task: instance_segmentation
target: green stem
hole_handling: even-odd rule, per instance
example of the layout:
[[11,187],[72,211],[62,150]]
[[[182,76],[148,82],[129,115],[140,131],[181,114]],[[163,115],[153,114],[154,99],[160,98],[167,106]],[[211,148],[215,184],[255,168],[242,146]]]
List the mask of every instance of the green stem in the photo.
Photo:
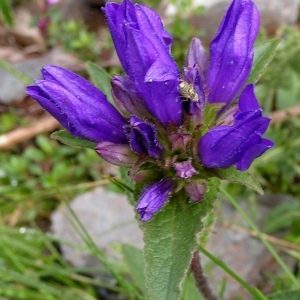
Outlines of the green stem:
[[300,283],[293,274],[288,267],[283,261],[272,246],[271,245],[264,237],[260,230],[258,228],[251,220],[243,210],[233,198],[222,188],[220,188],[220,190],[223,195],[235,208],[241,215],[248,224],[249,224],[253,231],[255,231],[257,235],[260,239],[264,245],[269,251],[274,258],[282,268],[288,276],[290,279],[295,285],[295,287],[300,288]]
[[203,247],[199,245],[198,248],[198,249],[212,261],[221,268],[233,278],[242,286],[251,293],[254,297],[254,299],[263,300],[267,300],[267,298],[258,290],[253,288],[249,285],[241,278],[229,268],[227,266],[225,263],[214,256],[204,248]]

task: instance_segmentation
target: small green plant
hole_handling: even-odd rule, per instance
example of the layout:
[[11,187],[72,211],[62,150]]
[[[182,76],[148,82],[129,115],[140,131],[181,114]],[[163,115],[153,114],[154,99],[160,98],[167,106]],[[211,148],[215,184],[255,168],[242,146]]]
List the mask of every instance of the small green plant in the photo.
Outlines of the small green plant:
[[49,10],[48,40],[49,45],[53,47],[54,46],[60,45],[67,51],[76,54],[80,59],[84,60],[97,61],[99,58],[100,53],[100,49],[97,47],[96,34],[92,33],[87,30],[85,25],[75,20],[64,20],[64,18],[61,10],[58,10],[57,7],[51,7]]

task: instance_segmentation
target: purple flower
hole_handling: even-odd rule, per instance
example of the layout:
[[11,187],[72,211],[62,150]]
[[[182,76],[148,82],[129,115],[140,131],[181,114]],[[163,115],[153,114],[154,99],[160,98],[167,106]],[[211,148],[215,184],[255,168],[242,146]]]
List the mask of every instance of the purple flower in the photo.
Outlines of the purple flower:
[[207,189],[207,185],[205,182],[201,181],[199,181],[195,182],[188,183],[185,185],[185,189],[191,201],[195,203],[199,202],[203,199]]
[[171,179],[166,178],[157,183],[147,185],[143,190],[140,197],[138,202],[136,208],[140,215],[140,219],[143,221],[149,221],[157,211],[159,211],[167,201],[173,189],[173,185]]
[[130,144],[133,150],[138,153],[142,155],[149,155],[150,157],[159,158],[161,156],[163,149],[160,143],[157,139],[156,134],[156,129],[154,125],[150,123],[144,122],[136,117],[132,116],[130,119],[130,125],[125,129],[128,133]]
[[260,20],[257,8],[253,2],[249,0],[234,0],[231,4],[223,18],[217,33],[210,45],[210,62],[208,67],[206,80],[209,93],[208,100],[212,103],[222,103],[231,104],[242,89],[249,76],[252,66],[254,51],[254,42],[258,32]]
[[124,118],[120,114],[107,100],[105,95],[86,80],[70,71],[56,66],[46,66],[42,68],[43,80],[36,80],[36,86],[27,86],[27,94],[39,102],[40,105],[51,114],[68,130],[74,135],[94,142],[107,141],[114,143],[123,144],[128,141],[124,132],[123,127],[126,123]]
[[168,201],[170,194],[180,192],[183,197],[188,198],[193,202],[199,202],[204,199],[207,188],[207,172],[203,172],[205,168],[227,168],[235,165],[238,170],[245,170],[249,168],[253,160],[273,146],[273,142],[262,137],[268,127],[270,119],[263,116],[254,93],[254,85],[245,86],[253,63],[253,48],[259,25],[259,17],[257,9],[252,0],[233,0],[222,21],[219,29],[211,44],[209,59],[200,40],[196,37],[192,40],[183,71],[182,76],[170,53],[172,38],[165,30],[159,17],[152,9],[140,4],[134,4],[129,0],[123,0],[121,4],[107,3],[104,10],[117,53],[126,74],[122,76],[113,76],[111,81],[113,98],[117,108],[108,102],[105,95],[83,78],[61,67],[47,66],[42,69],[43,80],[36,81],[36,86],[27,87],[27,93],[36,100],[68,130],[74,135],[97,143],[95,150],[104,159],[116,165],[130,167],[129,175],[131,179],[144,186],[138,199],[136,208],[142,221],[149,221],[164,205]]
[[122,65],[126,73],[134,83],[138,94],[144,99],[146,105],[151,113],[161,122],[166,126],[173,124],[179,125],[182,120],[182,106],[180,102],[175,100],[179,98],[178,89],[180,74],[177,66],[170,54],[170,47],[172,42],[172,38],[164,29],[160,17],[152,10],[144,5],[136,4],[132,4],[130,0],[124,0],[121,4],[113,3],[107,3],[104,10],[115,47]]
[[60,2],[60,0],[46,0],[46,3],[49,5],[54,5]]
[[107,161],[113,164],[118,166],[131,167],[133,166],[137,158],[135,154],[128,145],[122,144],[117,144],[109,142],[99,142],[95,148],[96,152],[103,158]]
[[176,171],[176,175],[175,176],[179,178],[189,179],[190,178],[197,174],[198,174],[197,170],[192,166],[191,159],[188,160],[183,162],[178,162],[173,164]]
[[211,168],[226,168],[236,164],[237,169],[242,170],[242,171],[248,169],[254,159],[262,155],[263,153],[274,145],[272,141],[261,137],[269,125],[270,119],[262,116],[262,111],[259,106],[256,98],[254,94],[254,85],[248,85],[243,92],[240,97],[238,106],[239,110],[234,115],[234,123],[230,126],[226,125],[216,126],[205,134],[201,139],[198,145],[198,152],[204,166]]
[[270,123],[270,119],[262,116],[262,111],[259,106],[254,93],[254,85],[248,85],[245,89],[240,97],[239,104],[239,110],[234,115],[234,123],[230,126],[226,125],[216,126],[205,134],[201,139],[198,145],[198,149],[203,165],[209,168],[227,168],[233,165],[236,165],[237,169],[243,171],[249,168],[253,160],[260,156],[274,145],[272,141],[261,138]]

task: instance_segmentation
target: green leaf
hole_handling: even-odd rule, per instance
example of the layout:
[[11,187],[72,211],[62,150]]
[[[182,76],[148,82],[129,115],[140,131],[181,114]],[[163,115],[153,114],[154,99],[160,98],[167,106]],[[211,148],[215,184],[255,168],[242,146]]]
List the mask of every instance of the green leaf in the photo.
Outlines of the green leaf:
[[85,65],[88,72],[91,78],[93,84],[99,89],[106,95],[109,102],[113,103],[113,99],[111,93],[111,82],[110,84],[111,77],[107,72],[106,70],[91,62],[87,62]]
[[1,0],[0,3],[0,10],[2,13],[4,22],[8,25],[10,26],[13,25],[13,18],[12,14],[11,1],[9,0]]
[[289,291],[275,294],[268,296],[268,299],[271,300],[299,300],[300,298],[300,290],[295,290],[293,291]]
[[139,289],[145,294],[146,294],[145,278],[144,273],[144,263],[143,254],[141,250],[131,245],[127,244],[123,244],[122,247],[122,252],[124,260],[124,261],[127,265],[133,280],[136,284]]
[[219,178],[223,180],[227,180],[234,183],[238,183],[243,185],[251,189],[252,189],[261,195],[264,193],[262,188],[260,184],[255,177],[251,174],[247,172],[242,171],[238,171],[235,167],[230,167],[232,168],[222,169],[216,169],[213,171]]
[[255,83],[258,81],[268,65],[274,57],[276,53],[280,40],[278,39],[273,39],[268,41],[267,41],[255,46],[254,51],[254,60],[251,73],[248,80],[248,83]]
[[166,205],[163,211],[158,212],[150,222],[140,224],[144,234],[145,248],[144,248],[146,284],[147,292],[149,300],[175,300],[180,298],[181,294],[181,284],[185,276],[190,263],[192,254],[197,248],[198,240],[197,236],[202,228],[202,219],[213,209],[213,204],[217,197],[220,181],[216,178],[212,178],[208,180],[208,190],[203,200],[199,203],[186,203],[186,198],[180,198],[181,193],[176,194]]
[[214,224],[215,220],[215,215],[213,209],[203,220],[203,226],[204,230],[201,231],[199,237],[199,241],[200,245],[204,247],[206,246],[208,242],[212,232],[211,228]]
[[80,148],[87,148],[94,149],[96,145],[96,143],[92,142],[76,137],[75,137],[72,135],[66,130],[60,130],[51,134],[51,138],[60,141],[60,142],[69,146]]
[[213,104],[209,104],[209,103],[205,105],[204,112],[204,122],[206,126],[202,126],[205,128],[205,132],[202,132],[203,135],[213,124],[216,118],[217,113],[219,112],[221,108],[225,105],[225,103]]
[[189,273],[186,278],[183,284],[183,289],[182,300],[203,300],[204,298],[200,295],[198,290],[193,276]]

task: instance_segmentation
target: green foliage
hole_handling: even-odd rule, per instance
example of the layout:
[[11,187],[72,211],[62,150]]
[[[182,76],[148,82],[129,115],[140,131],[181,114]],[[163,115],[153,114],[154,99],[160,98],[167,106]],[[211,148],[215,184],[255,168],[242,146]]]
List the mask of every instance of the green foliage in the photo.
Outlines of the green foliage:
[[110,102],[113,103],[113,99],[111,93],[111,85],[110,83],[111,77],[104,68],[102,68],[91,62],[87,62],[86,64],[86,68],[93,84],[105,94]]
[[300,186],[298,183],[300,179],[300,172],[299,168],[300,162],[300,137],[299,139],[300,122],[299,118],[294,117],[289,119],[283,123],[276,124],[271,127],[268,132],[268,138],[272,139],[275,143],[275,147],[266,153],[253,164],[253,166],[259,178],[269,193],[274,193],[289,194],[299,199],[300,191]]
[[100,50],[97,46],[96,34],[90,32],[86,29],[85,25],[81,23],[74,20],[65,20],[63,16],[62,11],[56,8],[57,7],[52,7],[49,11],[50,21],[48,31],[48,42],[50,46],[62,45],[66,51],[71,52],[78,56],[78,57],[84,61],[88,60],[95,61],[99,60]]
[[167,25],[166,28],[173,38],[172,51],[172,55],[174,59],[178,64],[180,68],[183,66],[187,52],[189,48],[192,37],[200,37],[204,35],[204,31],[195,27],[191,26],[189,18],[192,12],[196,17],[203,13],[204,9],[200,7],[191,11],[192,5],[186,5],[185,2],[192,2],[189,0],[187,1],[176,1],[176,5],[178,13],[170,18],[170,26]]
[[173,197],[161,212],[157,213],[151,221],[141,224],[141,228],[144,233],[144,239],[145,243],[144,254],[146,267],[145,270],[147,294],[150,300],[179,299],[182,292],[181,285],[183,281],[190,263],[192,253],[196,250],[198,242],[196,237],[202,228],[202,219],[211,211],[218,194],[219,180],[215,178],[208,181],[208,190],[204,198],[201,203],[193,203],[185,204],[186,199],[180,198],[180,193]]
[[264,72],[265,72],[268,65],[271,62],[275,55],[280,41],[279,39],[273,39],[275,40],[270,40],[263,43],[256,45],[254,51],[254,60],[250,76],[249,75],[248,83],[256,83]]
[[[79,150],[66,146],[60,145],[55,141],[40,135],[35,140],[35,144],[28,145],[21,155],[17,148],[13,151],[9,153],[5,152],[0,152],[0,191],[2,196],[0,199],[0,210],[3,217],[8,216],[16,210],[21,212],[18,222],[25,223],[35,220],[40,215],[47,216],[54,208],[58,203],[55,201],[57,189],[62,189],[70,196],[74,195],[81,190],[80,185],[76,189],[76,185],[86,181],[101,179],[101,161],[95,152],[90,150]],[[98,168],[94,161],[99,161]]]
[[55,239],[38,230],[22,228],[18,229],[9,228],[2,225],[0,229],[0,240],[1,244],[0,255],[0,279],[1,283],[0,288],[0,295],[1,299],[6,299],[25,300],[29,299],[36,300],[42,299],[53,300],[59,299],[78,300],[80,299],[93,300],[97,299],[95,291],[92,286],[107,286],[107,283],[97,279],[92,279],[82,274],[82,270],[73,268],[63,259],[53,243]]
[[2,18],[5,24],[9,25],[9,26],[13,25],[13,13],[11,5],[11,0],[1,0],[0,3],[0,15]]
[[243,172],[239,171],[234,167],[230,167],[232,168],[222,169],[218,169],[214,170],[214,172],[219,178],[223,180],[227,180],[231,182],[240,184],[246,186],[251,189],[262,195],[263,191],[259,183],[253,175],[247,172]]
[[273,110],[286,108],[299,103],[300,95],[300,87],[299,83],[300,65],[299,57],[300,45],[300,32],[290,27],[286,27],[282,38],[277,50],[277,53],[272,61],[269,65],[265,73],[261,78],[257,90],[258,99],[263,102],[263,105],[266,112]]
[[[0,297],[7,299],[56,299],[61,298],[73,300],[80,299],[97,299],[93,286],[111,289],[131,299],[145,299],[145,279],[142,270],[144,263],[140,250],[128,245],[122,246],[122,253],[129,275],[114,264],[110,264],[102,253],[74,220],[74,225],[83,237],[88,251],[106,265],[107,273],[118,281],[118,287],[108,281],[103,282],[83,275],[83,270],[72,268],[64,261],[54,246],[55,239],[37,230],[10,229],[3,225],[0,228],[1,245],[0,256]],[[95,152],[81,148],[93,148],[94,144],[73,137],[65,130],[52,135],[56,140],[79,148],[74,149],[42,136],[35,139],[34,143],[29,143],[22,149],[15,146],[11,153],[0,153],[0,220],[13,223],[14,216],[20,214],[16,223],[31,224],[42,216],[47,218],[60,199],[60,192],[72,197],[78,190],[77,185],[85,181],[101,179],[101,165],[95,164],[100,160]],[[208,237],[205,231],[199,236],[197,235],[202,227],[210,227],[213,222],[212,204],[216,197],[218,182],[211,179],[207,197],[199,204],[185,204],[183,199],[173,199],[168,203],[163,211],[158,213],[151,222],[142,225],[147,245],[145,250],[147,289],[151,299],[175,299],[180,297],[181,291],[179,287],[182,282],[182,300],[200,299],[193,278],[188,274],[184,280],[191,253],[200,241],[201,246],[207,243]],[[299,31],[292,29],[286,29],[277,55],[264,74],[265,68],[275,53],[278,41],[265,41],[256,47],[254,65],[249,82],[260,80],[257,90],[258,99],[263,101],[265,111],[270,112],[275,109],[281,109],[298,104],[300,93]],[[273,126],[268,136],[275,141],[276,147],[255,162],[252,170],[259,178],[269,193],[288,193],[299,199],[300,191],[300,150],[300,122],[298,118],[292,118],[284,123]],[[59,11],[51,10],[50,15],[49,42],[50,46],[61,45],[67,50],[77,54],[80,58],[95,61],[99,59],[99,50],[94,35],[88,32],[83,25],[73,21],[64,21]],[[203,32],[191,27],[187,17],[192,0],[178,2],[174,0],[177,4],[179,13],[173,17],[171,31],[175,39],[173,52],[175,60],[183,62],[192,36],[201,36]],[[268,232],[275,232],[281,229],[290,229],[287,238],[294,242],[299,241],[299,200],[279,205],[264,219],[264,229]],[[241,183],[260,193],[262,192],[260,185],[249,174],[230,169],[217,171],[219,177],[234,182]],[[110,97],[109,77],[104,70],[92,63],[87,63],[87,70],[94,84]],[[5,132],[24,122],[11,112],[1,116],[1,132]],[[10,2],[0,0],[0,8],[6,23],[11,24],[12,16],[10,7],[2,8]],[[299,299],[299,291],[268,296],[271,299]],[[223,263],[211,257],[218,264],[230,273],[229,268]],[[257,291],[252,290],[257,299],[264,299]],[[130,192],[123,183],[116,180],[120,187]],[[25,82],[27,78],[14,74]],[[233,277],[245,286],[243,282],[231,273]],[[159,1],[154,1],[150,4],[156,6]],[[123,177],[127,171],[123,169]]]
[[126,245],[122,245],[122,252],[124,261],[128,268],[130,272],[129,272],[133,280],[133,281],[137,286],[142,291],[145,296],[146,294],[145,278],[144,271],[144,260],[142,251],[131,245],[125,244]]
[[292,291],[288,291],[281,293],[275,294],[268,296],[268,299],[271,300],[299,300],[300,298],[300,290],[296,290]]
[[81,148],[86,148],[95,149],[96,145],[96,143],[91,142],[72,135],[66,130],[59,130],[61,131],[57,131],[51,134],[51,138],[60,141],[60,142],[69,146]]
[[197,289],[195,281],[192,275],[190,274],[188,274],[182,286],[182,291],[183,289],[181,300],[202,300],[204,299],[199,293],[198,289]]

